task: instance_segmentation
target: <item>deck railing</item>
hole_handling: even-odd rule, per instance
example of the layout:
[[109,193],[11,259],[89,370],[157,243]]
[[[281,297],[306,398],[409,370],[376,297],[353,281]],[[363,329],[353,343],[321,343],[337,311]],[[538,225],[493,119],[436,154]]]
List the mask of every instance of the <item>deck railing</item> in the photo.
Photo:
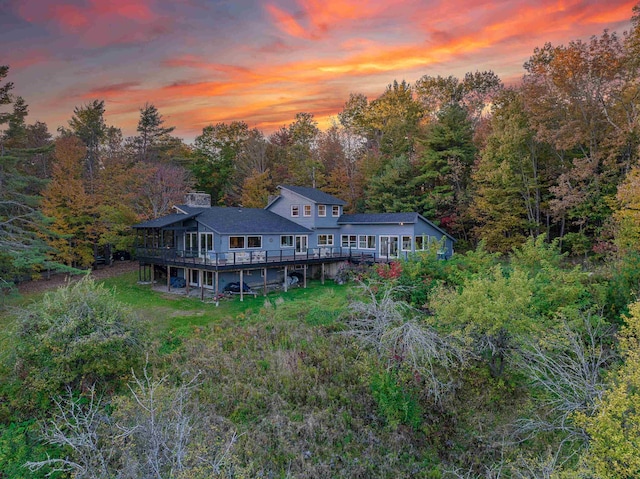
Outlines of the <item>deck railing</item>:
[[137,258],[142,261],[151,261],[169,264],[222,267],[235,266],[267,265],[275,263],[293,263],[305,261],[311,262],[323,260],[336,261],[361,255],[352,253],[351,248],[331,247],[308,248],[305,252],[297,252],[293,250],[246,250],[234,252],[209,252],[202,254],[192,250],[183,250],[172,248],[148,248],[140,247],[136,250]]
[[389,262],[401,259],[406,259],[413,253],[405,251],[399,252],[397,256],[382,256],[373,251],[365,251],[344,247],[326,247],[310,248],[303,252],[297,252],[293,250],[245,250],[233,252],[209,252],[202,254],[192,250],[183,250],[172,248],[158,248],[138,247],[136,250],[137,258],[143,262],[184,266],[220,268],[256,266],[267,266],[278,263],[282,264],[306,262],[310,263],[331,262],[345,260],[357,262]]

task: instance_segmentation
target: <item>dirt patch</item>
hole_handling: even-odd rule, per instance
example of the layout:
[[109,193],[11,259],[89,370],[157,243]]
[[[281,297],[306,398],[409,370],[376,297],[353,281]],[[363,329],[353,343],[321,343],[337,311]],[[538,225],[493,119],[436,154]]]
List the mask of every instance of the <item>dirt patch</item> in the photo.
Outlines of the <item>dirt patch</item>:
[[[55,274],[49,279],[44,279],[25,282],[18,284],[18,290],[21,295],[28,294],[37,293],[54,289],[66,283],[69,279],[74,280],[78,279],[82,276],[77,275],[69,277],[67,274]],[[100,266],[98,269],[91,271],[91,276],[96,279],[104,279],[119,275],[128,272],[137,270],[138,266],[138,261],[116,261],[110,266]]]

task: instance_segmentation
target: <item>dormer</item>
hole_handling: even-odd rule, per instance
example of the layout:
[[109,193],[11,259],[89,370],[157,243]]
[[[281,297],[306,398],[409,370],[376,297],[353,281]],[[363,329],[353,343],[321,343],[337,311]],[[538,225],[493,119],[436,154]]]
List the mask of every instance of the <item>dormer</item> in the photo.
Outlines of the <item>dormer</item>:
[[279,185],[280,195],[269,202],[266,209],[308,228],[337,228],[337,221],[341,215],[347,202],[314,188],[284,185]]

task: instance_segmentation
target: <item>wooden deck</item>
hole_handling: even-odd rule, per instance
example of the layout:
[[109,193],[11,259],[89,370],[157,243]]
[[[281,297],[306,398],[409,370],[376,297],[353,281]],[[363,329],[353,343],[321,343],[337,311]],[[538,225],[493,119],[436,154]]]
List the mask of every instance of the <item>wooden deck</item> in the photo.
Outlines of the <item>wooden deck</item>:
[[351,250],[344,248],[328,248],[311,248],[303,253],[284,250],[269,251],[263,250],[222,253],[209,252],[205,255],[198,255],[191,252],[167,248],[138,248],[136,252],[138,261],[142,264],[151,264],[219,271],[226,271],[244,269],[270,268],[296,264],[318,264],[344,261],[356,258],[364,260],[368,258],[375,260],[371,255],[352,254]]

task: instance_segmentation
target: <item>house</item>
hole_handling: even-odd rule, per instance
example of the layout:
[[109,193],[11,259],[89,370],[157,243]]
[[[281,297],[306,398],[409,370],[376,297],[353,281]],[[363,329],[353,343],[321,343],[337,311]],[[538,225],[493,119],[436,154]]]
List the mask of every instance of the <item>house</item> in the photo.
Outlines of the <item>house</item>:
[[188,287],[199,287],[204,295],[205,289],[221,292],[231,282],[246,283],[255,288],[260,287],[266,292],[268,284],[278,283],[287,286],[291,277],[300,278],[305,286],[308,275],[333,276],[342,264],[349,261],[377,262],[405,258],[411,253],[426,250],[436,245],[439,254],[444,260],[452,255],[454,239],[447,233],[417,213],[402,213],[344,214],[345,201],[313,188],[283,185],[278,196],[270,200],[266,208],[216,207],[210,205],[210,196],[203,193],[189,193],[184,205],[175,206],[176,213],[133,226],[138,232],[137,250],[141,279],[153,281],[157,270],[165,272],[169,289],[174,278]]

